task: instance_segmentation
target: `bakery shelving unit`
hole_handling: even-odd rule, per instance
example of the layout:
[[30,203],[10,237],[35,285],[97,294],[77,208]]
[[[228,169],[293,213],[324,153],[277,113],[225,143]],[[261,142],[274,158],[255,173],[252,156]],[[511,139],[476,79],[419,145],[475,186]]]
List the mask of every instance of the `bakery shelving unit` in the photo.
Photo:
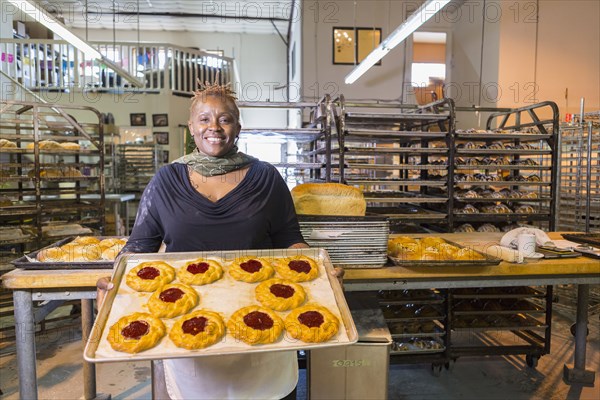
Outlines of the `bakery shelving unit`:
[[465,356],[500,355],[525,355],[527,365],[535,368],[540,357],[550,352],[552,309],[552,286],[544,287],[524,287],[451,289],[448,293],[449,314],[447,335],[449,344],[447,354],[448,358],[452,360]]
[[455,199],[451,229],[455,230],[463,223],[483,224],[488,229],[508,229],[518,224],[526,224],[535,225],[547,230],[554,230],[557,186],[558,128],[558,108],[554,102],[543,102],[529,106],[491,114],[488,119],[485,130],[457,130],[454,135],[454,183],[449,192]]
[[391,363],[405,364],[410,363],[431,363],[433,374],[437,376],[441,371],[441,367],[447,364],[449,360],[446,355],[449,343],[447,332],[447,292],[434,289],[418,289],[416,290],[383,290],[378,292],[378,300],[393,341],[390,356]]
[[434,226],[439,230],[447,230],[453,216],[446,211],[452,208],[453,199],[448,197],[447,188],[452,181],[453,171],[448,169],[448,165],[452,165],[453,154],[451,142],[455,124],[454,105],[452,99],[444,99],[422,106],[413,106],[396,103],[368,102],[349,102],[341,95],[334,100],[332,110],[335,127],[332,137],[332,160],[333,180],[361,188],[366,196],[367,213],[388,216],[393,231],[399,224],[413,223]]
[[600,111],[584,113],[584,123],[579,122],[568,124],[561,124],[560,129],[560,158],[559,189],[557,220],[558,230],[569,231],[600,232]]
[[329,182],[331,174],[331,124],[330,99],[327,94],[317,102],[238,102],[239,109],[272,109],[287,110],[292,118],[296,117],[295,112],[300,117],[301,122],[297,123],[298,127],[270,127],[242,128],[240,135],[241,140],[253,140],[257,138],[266,141],[272,140],[282,144],[281,160],[271,162],[280,172],[288,184],[292,186],[308,182]]
[[95,108],[5,100],[0,102],[2,153],[0,196],[2,200],[0,215],[4,229],[0,245],[5,250],[15,253],[75,234],[93,233],[102,234],[104,227],[104,158],[103,127],[100,113]]
[[140,196],[147,185],[158,169],[159,165],[158,161],[159,151],[154,144],[115,144],[116,163],[114,163],[116,170],[115,185],[120,193],[133,193]]

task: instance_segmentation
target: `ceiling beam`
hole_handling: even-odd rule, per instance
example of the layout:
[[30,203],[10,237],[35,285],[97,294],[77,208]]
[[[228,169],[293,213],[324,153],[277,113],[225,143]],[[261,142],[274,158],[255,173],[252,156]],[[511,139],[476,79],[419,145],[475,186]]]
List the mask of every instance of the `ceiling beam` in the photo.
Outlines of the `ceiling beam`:
[[[147,16],[186,18],[196,18],[219,19],[228,19],[243,20],[241,19],[252,21],[258,20],[282,22],[289,22],[288,18],[268,17],[240,16],[226,15],[205,14],[199,13],[188,13],[166,12],[142,12],[116,11],[114,15],[127,16],[132,16],[149,17]],[[106,13],[104,12],[87,11],[89,15],[106,15]]]

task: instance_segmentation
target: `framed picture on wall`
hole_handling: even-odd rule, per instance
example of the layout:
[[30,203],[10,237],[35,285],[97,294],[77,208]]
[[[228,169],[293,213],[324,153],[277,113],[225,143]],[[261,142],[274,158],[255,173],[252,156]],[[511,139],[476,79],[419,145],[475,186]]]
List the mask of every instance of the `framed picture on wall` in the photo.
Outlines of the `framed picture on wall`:
[[[366,56],[380,44],[382,32],[381,28],[338,27],[334,27],[332,40],[333,46],[333,64],[351,65],[355,65],[363,61]],[[380,61],[374,65],[382,65]]]
[[154,132],[155,143],[161,145],[168,145],[169,143],[169,132]]
[[146,126],[146,114],[144,113],[131,113],[130,116],[130,125],[133,126]]
[[168,126],[168,114],[154,114],[152,115],[153,125],[155,127],[164,127]]

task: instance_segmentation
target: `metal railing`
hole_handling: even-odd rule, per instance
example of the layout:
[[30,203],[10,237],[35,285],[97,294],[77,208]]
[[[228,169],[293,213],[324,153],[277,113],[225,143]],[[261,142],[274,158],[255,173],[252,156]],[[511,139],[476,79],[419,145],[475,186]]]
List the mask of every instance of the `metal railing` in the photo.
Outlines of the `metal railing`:
[[[151,91],[170,91],[174,93],[189,93],[196,89],[197,80],[214,82],[218,72],[219,82],[236,84],[233,59],[203,52],[199,50],[161,43],[133,43],[91,42],[90,44],[99,50],[106,61],[99,59],[89,59],[80,51],[66,41],[38,39],[4,39],[0,45],[0,70],[32,91],[46,89],[61,90],[140,90],[123,75],[130,75],[144,84],[142,90]],[[110,63],[122,69],[121,75]]]

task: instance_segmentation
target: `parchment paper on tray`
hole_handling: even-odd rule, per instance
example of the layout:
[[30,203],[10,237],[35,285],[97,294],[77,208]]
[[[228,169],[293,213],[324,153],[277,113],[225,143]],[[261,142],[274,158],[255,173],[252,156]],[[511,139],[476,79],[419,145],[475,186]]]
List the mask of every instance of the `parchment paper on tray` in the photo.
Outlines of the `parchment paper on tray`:
[[[103,362],[178,358],[271,351],[308,349],[353,344],[358,338],[356,329],[339,283],[332,273],[333,267],[326,251],[318,248],[309,249],[255,250],[209,252],[134,254],[120,257],[116,263],[112,279],[116,286],[108,294],[102,305],[85,349],[84,358],[91,362]],[[136,292],[125,284],[124,275],[141,262],[155,260],[163,261],[173,266],[176,270],[187,262],[200,258],[214,259],[223,266],[224,272],[222,279],[207,285],[193,287],[200,296],[199,304],[191,310],[206,309],[220,313],[225,323],[236,310],[252,304],[260,304],[255,298],[255,287],[260,283],[247,283],[234,280],[228,273],[230,263],[238,256],[273,257],[286,257],[296,255],[303,255],[313,258],[318,264],[319,276],[313,281],[299,283],[305,290],[308,296],[305,304],[316,303],[329,309],[341,321],[338,333],[329,340],[322,343],[306,343],[293,338],[284,331],[279,340],[271,344],[255,345],[251,346],[234,338],[227,333],[220,342],[206,348],[197,350],[187,350],[176,346],[167,335],[178,317],[162,320],[167,328],[167,333],[155,347],[135,354],[116,351],[110,345],[107,339],[109,328],[122,317],[135,312],[149,312],[146,304],[151,294]],[[276,313],[284,319],[290,311]],[[177,278],[171,283],[179,283]],[[274,278],[280,277],[275,273]]]

